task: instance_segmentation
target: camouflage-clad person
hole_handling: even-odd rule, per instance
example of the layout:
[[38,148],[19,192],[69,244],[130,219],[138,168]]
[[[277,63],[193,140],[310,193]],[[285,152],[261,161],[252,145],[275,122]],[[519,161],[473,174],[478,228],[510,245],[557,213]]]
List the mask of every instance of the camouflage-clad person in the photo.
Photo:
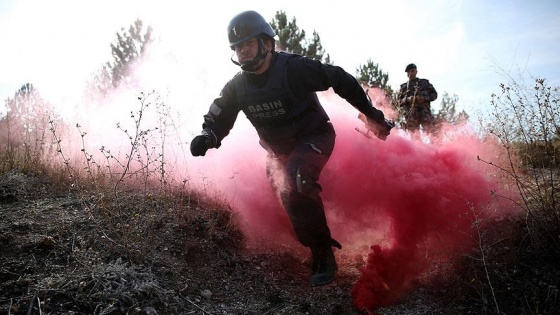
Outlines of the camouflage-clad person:
[[405,129],[406,129],[412,132],[418,131],[421,124],[425,132],[429,133],[433,127],[434,121],[430,106],[430,102],[436,100],[438,95],[437,92],[431,83],[426,79],[417,78],[417,68],[415,64],[408,64],[405,70],[409,79],[406,83],[401,84],[399,93],[398,94],[398,102],[399,110],[402,114],[405,120]]

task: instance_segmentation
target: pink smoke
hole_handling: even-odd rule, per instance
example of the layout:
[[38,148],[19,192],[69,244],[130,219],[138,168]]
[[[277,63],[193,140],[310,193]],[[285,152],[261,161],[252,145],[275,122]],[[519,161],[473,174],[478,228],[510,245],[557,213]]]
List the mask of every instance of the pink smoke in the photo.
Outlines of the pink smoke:
[[[492,196],[492,192],[502,190],[498,178],[493,176],[493,168],[477,160],[479,155],[487,160],[498,159],[497,146],[493,143],[483,141],[462,129],[448,129],[443,139],[431,139],[430,143],[411,140],[409,136],[396,128],[387,140],[368,139],[354,129],[364,129],[355,109],[332,92],[321,93],[321,100],[330,116],[337,132],[337,140],[334,152],[321,177],[325,209],[333,237],[342,243],[344,251],[367,255],[367,261],[351,292],[357,309],[374,308],[394,303],[411,289],[411,283],[429,269],[432,256],[425,254],[440,251],[444,247],[449,257],[461,253],[469,248],[473,212],[484,208],[489,215],[508,213]],[[222,148],[209,150],[205,157],[192,157],[188,151],[189,140],[201,130],[203,109],[196,115],[187,115],[187,131],[180,132],[181,139],[167,140],[166,156],[175,159],[167,163],[168,173],[173,174],[177,182],[187,178],[187,188],[199,190],[229,204],[242,217],[242,228],[250,241],[268,239],[269,245],[286,244],[295,248],[300,247],[295,238],[289,221],[265,175],[265,151],[259,146],[256,133],[241,113],[231,134],[223,140]],[[107,138],[114,142],[114,126],[101,111],[99,115],[99,132],[110,134],[94,138],[99,141],[90,152],[107,143]],[[382,97],[372,97],[390,119],[395,116]],[[180,143],[179,147],[168,148],[170,143]],[[172,98],[170,105],[177,105]]]
[[[473,214],[489,217],[510,211],[493,198],[493,192],[510,193],[502,190],[494,175],[495,169],[477,160],[477,155],[496,160],[498,147],[495,143],[481,141],[472,134],[450,129],[446,130],[446,139],[430,139],[432,144],[412,140],[397,131],[384,142],[376,139],[370,140],[351,130],[358,123],[338,115],[332,115],[338,134],[337,145],[328,168],[323,177],[325,199],[328,210],[337,220],[330,220],[334,236],[341,238],[342,243],[365,242],[369,239],[359,239],[359,231],[375,228],[386,232],[384,239],[370,240],[370,250],[366,266],[361,269],[361,274],[352,291],[355,304],[359,309],[374,308],[394,303],[409,289],[411,282],[425,272],[434,257],[426,253],[446,250],[449,257],[468,249],[471,244]],[[348,231],[347,226],[352,226],[355,231]],[[336,110],[343,110],[338,105]]]
[[[412,139],[397,129],[385,142],[375,139],[370,140],[354,130],[364,125],[357,117],[357,111],[329,91],[321,97],[337,130],[337,140],[334,152],[321,177],[326,211],[333,237],[341,242],[346,249],[369,247],[368,259],[352,291],[355,304],[359,309],[374,308],[394,303],[406,293],[415,279],[428,270],[433,257],[425,253],[440,251],[444,248],[449,256],[464,252],[471,244],[473,213],[484,208],[487,216],[500,215],[508,211],[492,197],[494,192],[501,190],[500,184],[493,174],[493,168],[477,160],[477,155],[492,160],[498,157],[496,144],[480,140],[471,133],[449,129],[445,139],[432,139],[431,144]],[[264,153],[262,148],[247,142],[258,140],[243,133],[224,141],[233,144],[211,154],[229,155],[227,163],[237,170],[234,207],[247,220],[247,235],[285,235],[284,240],[292,237],[290,224],[269,185],[264,172]],[[226,185],[221,188],[232,189]],[[391,116],[390,110],[384,110]]]

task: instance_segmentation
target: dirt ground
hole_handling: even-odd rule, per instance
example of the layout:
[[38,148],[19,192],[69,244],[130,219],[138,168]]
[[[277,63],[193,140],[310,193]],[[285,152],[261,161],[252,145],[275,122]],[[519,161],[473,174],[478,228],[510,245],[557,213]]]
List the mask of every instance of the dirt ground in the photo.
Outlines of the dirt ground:
[[[18,173],[9,173],[0,177],[0,314],[367,314],[373,314],[373,310],[358,310],[352,303],[351,288],[359,276],[359,267],[365,262],[359,257],[352,257],[341,251],[336,253],[340,268],[335,283],[314,289],[308,286],[310,267],[306,254],[288,247],[263,248],[257,245],[248,245],[234,223],[235,219],[231,212],[188,202],[165,202],[132,193],[121,196],[117,199],[100,196],[98,192],[78,193],[55,191],[48,180],[28,176]],[[375,310],[377,315],[408,314],[482,314],[457,303],[444,303],[443,294],[452,292],[453,283],[438,289],[418,287],[397,305]]]

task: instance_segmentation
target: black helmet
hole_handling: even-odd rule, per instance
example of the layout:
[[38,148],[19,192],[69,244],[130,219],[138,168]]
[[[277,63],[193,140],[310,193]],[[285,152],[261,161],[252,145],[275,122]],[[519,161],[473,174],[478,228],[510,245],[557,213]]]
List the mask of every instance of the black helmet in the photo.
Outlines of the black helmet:
[[276,35],[270,24],[258,13],[254,11],[245,11],[235,16],[230,22],[228,26],[228,35],[230,46],[233,50],[234,46],[261,34],[265,34],[274,39]]
[[413,63],[409,64],[406,67],[405,72],[407,72],[412,69],[417,69],[416,65]]

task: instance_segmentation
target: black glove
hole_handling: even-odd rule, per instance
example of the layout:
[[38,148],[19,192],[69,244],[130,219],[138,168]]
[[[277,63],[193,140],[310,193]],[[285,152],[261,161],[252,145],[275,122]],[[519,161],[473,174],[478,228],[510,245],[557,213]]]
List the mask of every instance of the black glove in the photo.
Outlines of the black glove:
[[378,134],[377,136],[382,140],[386,140],[386,139],[389,135],[391,130],[395,125],[395,123],[386,119],[384,119],[383,123],[379,124],[380,126],[380,128],[378,128]]
[[382,140],[386,140],[389,135],[391,130],[395,125],[395,123],[386,119],[387,118],[382,118],[382,120],[378,121],[375,120],[369,117],[366,117],[365,121],[361,118],[366,124],[367,128],[373,132],[378,138]]
[[190,148],[192,156],[204,156],[209,148],[210,148],[212,143],[212,139],[208,136],[204,135],[199,135],[194,138],[191,142]]
[[372,110],[367,117],[371,120],[379,124],[384,124],[384,123],[386,120],[382,111],[372,106],[371,109]]

